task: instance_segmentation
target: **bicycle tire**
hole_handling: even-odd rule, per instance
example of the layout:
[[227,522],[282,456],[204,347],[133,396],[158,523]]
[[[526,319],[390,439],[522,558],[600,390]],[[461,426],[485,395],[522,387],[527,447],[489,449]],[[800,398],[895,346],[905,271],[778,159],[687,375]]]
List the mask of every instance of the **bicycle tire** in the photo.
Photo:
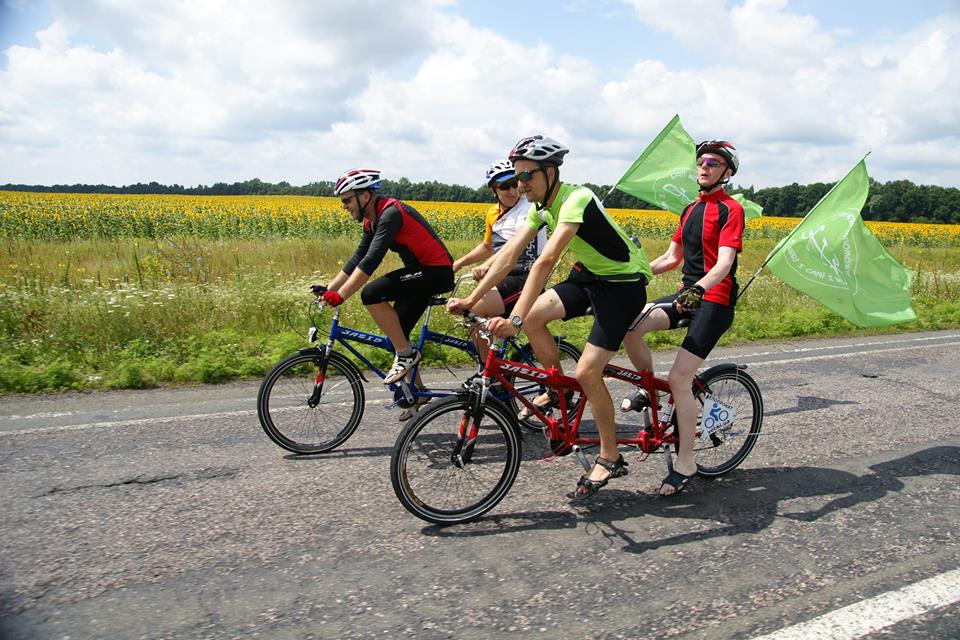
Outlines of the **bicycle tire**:
[[307,403],[314,390],[317,371],[322,362],[323,354],[317,350],[295,354],[279,362],[267,375],[259,388],[257,405],[259,422],[267,435],[278,446],[297,454],[313,454],[331,451],[343,443],[355,432],[361,421],[365,406],[365,395],[360,372],[350,360],[333,351],[326,356],[326,377],[319,402],[313,408]]
[[431,404],[406,425],[398,436],[391,456],[390,475],[395,494],[406,509],[418,518],[437,525],[461,524],[477,519],[498,504],[509,490],[516,478],[522,455],[520,438],[516,420],[502,402],[489,398],[482,408],[483,414],[476,443],[468,462],[461,467],[454,458],[459,437],[458,429],[461,421],[471,415],[472,396],[461,394]]
[[[530,344],[526,343],[513,354],[515,361],[522,363],[530,362],[536,366],[540,366]],[[576,363],[582,353],[576,346],[562,339],[557,340],[562,364],[565,356],[569,356]],[[539,433],[543,432],[544,425],[534,414],[523,418],[517,418],[520,426],[528,430]],[[547,388],[543,385],[538,385],[530,381],[523,380],[517,382],[524,383],[518,389],[526,395],[536,396],[546,392]],[[512,394],[507,397],[506,403],[512,411],[514,416],[518,416],[523,407],[522,403]],[[514,376],[505,376],[510,383],[517,387]],[[573,371],[568,367],[563,368],[567,375],[572,375]],[[574,402],[579,401],[579,394],[575,395]]]
[[[693,386],[693,393],[700,407],[704,404],[706,391],[718,400],[735,408],[737,420],[709,437],[706,441],[699,438],[694,442],[694,453],[698,468],[697,475],[706,478],[718,477],[730,472],[744,461],[756,443],[762,426],[763,414],[763,402],[759,387],[751,376],[738,367],[721,365],[706,371]],[[671,421],[676,428],[676,414]]]

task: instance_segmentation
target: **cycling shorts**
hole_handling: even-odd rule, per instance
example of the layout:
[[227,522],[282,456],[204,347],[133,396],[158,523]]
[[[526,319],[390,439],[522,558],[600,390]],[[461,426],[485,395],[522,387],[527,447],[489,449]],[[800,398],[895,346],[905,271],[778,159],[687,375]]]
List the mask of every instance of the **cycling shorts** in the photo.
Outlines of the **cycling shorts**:
[[508,275],[496,286],[496,290],[500,295],[505,307],[504,315],[509,316],[520,296],[529,273],[523,273],[515,275]]
[[409,338],[409,334],[425,311],[432,296],[448,292],[454,287],[454,274],[451,266],[421,266],[417,267],[407,267],[390,272],[367,283],[361,291],[361,300],[365,306],[394,300],[394,308],[398,315],[403,333]]
[[594,321],[587,342],[603,349],[614,352],[618,350],[629,328],[646,303],[646,292],[645,279],[630,282],[597,280],[584,282],[569,278],[553,287],[563,305],[565,314],[563,319],[568,320],[585,315],[592,306]]
[[[706,359],[721,337],[732,324],[734,319],[734,307],[704,300],[699,309],[680,314],[673,305],[668,309],[664,310],[670,320],[670,329],[676,329],[680,320],[689,319],[687,334],[682,342],[681,347],[702,359]],[[680,292],[656,299],[653,303],[671,302],[675,300]]]

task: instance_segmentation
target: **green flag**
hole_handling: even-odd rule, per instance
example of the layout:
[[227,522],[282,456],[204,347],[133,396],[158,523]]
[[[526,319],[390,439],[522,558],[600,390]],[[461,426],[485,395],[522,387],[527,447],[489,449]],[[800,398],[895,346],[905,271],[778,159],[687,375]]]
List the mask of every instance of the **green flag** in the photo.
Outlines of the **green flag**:
[[[699,195],[696,166],[696,145],[681,125],[679,116],[675,115],[649,146],[641,154],[615,186],[619,190],[674,213],[678,214]],[[762,215],[762,207],[738,194],[733,194],[734,198],[744,207],[745,221]]]
[[863,223],[860,213],[868,195],[869,185],[865,157],[815,205],[795,229],[776,246],[767,257],[765,266],[788,285],[809,296],[860,327],[879,327],[916,320],[909,296],[910,273],[891,256]]

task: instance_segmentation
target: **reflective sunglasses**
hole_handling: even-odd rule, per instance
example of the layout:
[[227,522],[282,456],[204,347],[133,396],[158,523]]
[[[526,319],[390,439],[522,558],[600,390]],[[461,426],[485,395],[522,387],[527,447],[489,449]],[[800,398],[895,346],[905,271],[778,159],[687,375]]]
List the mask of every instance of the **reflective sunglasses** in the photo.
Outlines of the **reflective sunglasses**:
[[520,182],[529,183],[534,175],[538,172],[543,172],[545,173],[544,169],[541,167],[532,170],[516,172],[515,176],[516,180]]
[[506,191],[518,188],[518,183],[516,179],[512,179],[499,183],[495,186],[498,191]]
[[723,161],[713,158],[708,158],[702,157],[697,159],[697,166],[699,167],[706,166],[711,169],[725,165]]

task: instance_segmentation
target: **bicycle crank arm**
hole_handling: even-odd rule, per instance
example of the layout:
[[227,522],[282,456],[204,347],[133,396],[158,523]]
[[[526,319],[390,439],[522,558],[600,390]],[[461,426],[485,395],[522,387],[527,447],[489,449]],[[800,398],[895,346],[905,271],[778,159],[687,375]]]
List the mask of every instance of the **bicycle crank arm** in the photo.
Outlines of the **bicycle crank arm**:
[[585,471],[589,472],[592,467],[587,457],[579,445],[573,445],[572,449],[577,459]]

